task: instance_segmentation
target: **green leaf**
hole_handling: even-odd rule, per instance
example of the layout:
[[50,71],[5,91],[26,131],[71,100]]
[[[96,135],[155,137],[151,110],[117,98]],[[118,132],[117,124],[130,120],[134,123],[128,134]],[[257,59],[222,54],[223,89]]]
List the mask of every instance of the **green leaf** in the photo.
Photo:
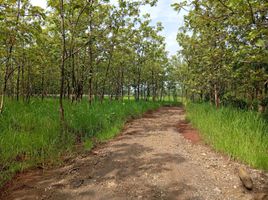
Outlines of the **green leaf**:
[[264,49],[265,45],[265,41],[261,39],[258,39],[256,43],[254,44],[258,47],[263,47]]

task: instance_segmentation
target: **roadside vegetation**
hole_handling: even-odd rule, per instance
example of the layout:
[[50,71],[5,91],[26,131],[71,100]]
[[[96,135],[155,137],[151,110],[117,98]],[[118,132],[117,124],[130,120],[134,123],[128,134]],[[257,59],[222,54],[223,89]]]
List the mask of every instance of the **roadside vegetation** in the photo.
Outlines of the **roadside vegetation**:
[[132,100],[120,101],[113,101],[105,100],[103,103],[95,102],[90,106],[87,101],[83,101],[77,104],[73,104],[68,101],[64,101],[64,105],[66,109],[66,131],[62,137],[60,129],[60,118],[58,110],[57,99],[46,99],[43,101],[39,99],[33,99],[28,103],[7,100],[6,109],[0,117],[0,173],[0,185],[17,172],[32,167],[43,167],[50,165],[59,164],[62,156],[75,152],[75,145],[83,146],[85,150],[90,150],[94,145],[112,138],[119,133],[125,122],[131,119],[139,117],[145,112],[149,110],[154,110],[168,102],[151,102],[141,101],[137,102]]
[[268,122],[258,113],[253,111],[249,111],[233,108],[235,107],[222,107],[218,110],[207,103],[191,103],[186,105],[187,113],[187,117],[191,122],[201,133],[201,135],[205,142],[212,145],[217,150],[225,153],[236,160],[240,160],[254,167],[262,169],[268,170]]

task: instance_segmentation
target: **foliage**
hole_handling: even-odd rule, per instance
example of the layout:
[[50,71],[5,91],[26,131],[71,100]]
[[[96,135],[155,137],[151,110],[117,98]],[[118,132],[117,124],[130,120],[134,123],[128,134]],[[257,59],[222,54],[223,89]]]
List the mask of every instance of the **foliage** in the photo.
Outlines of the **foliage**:
[[222,100],[231,97],[249,102],[248,108],[253,108],[254,101],[258,101],[259,105],[262,107],[260,111],[264,111],[265,107],[261,102],[267,98],[268,92],[268,18],[267,12],[268,6],[267,1],[261,0],[244,0],[240,1],[232,0],[202,0],[200,1],[192,0],[173,5],[176,10],[185,9],[190,9],[189,13],[185,16],[185,25],[180,29],[177,39],[182,48],[180,54],[183,58],[183,63],[178,71],[180,82],[185,92],[188,97],[197,98],[214,102],[218,107]]
[[[61,0],[55,1],[48,0],[48,9],[44,10],[30,4],[29,0],[21,0],[11,1],[3,0],[0,6],[0,24],[1,28],[0,41],[0,83],[3,87],[0,92],[1,96],[11,96],[28,101],[33,96],[39,96],[43,97],[60,94],[74,101],[78,101],[86,94],[90,103],[96,98],[103,100],[106,94],[115,99],[120,99],[124,96],[135,94],[136,99],[154,97],[154,99],[161,98],[165,93],[164,83],[166,66],[168,62],[164,39],[159,33],[163,28],[160,22],[155,26],[150,25],[150,14],[140,16],[140,7],[148,4],[154,7],[156,0],[131,1],[119,0],[117,6],[106,0],[85,0],[81,1],[75,0],[68,1],[63,0],[61,5]],[[1,105],[0,111],[4,111]]]

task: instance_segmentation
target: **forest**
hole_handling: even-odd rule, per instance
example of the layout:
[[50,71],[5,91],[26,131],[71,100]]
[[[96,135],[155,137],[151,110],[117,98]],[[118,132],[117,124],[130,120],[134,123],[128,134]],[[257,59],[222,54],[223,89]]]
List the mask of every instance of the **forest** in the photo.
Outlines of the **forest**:
[[[62,165],[66,157],[79,154],[82,148],[84,152],[90,151],[118,135],[128,122],[145,116],[149,113],[166,108],[183,109],[187,120],[198,131],[205,143],[235,160],[240,161],[251,167],[268,171],[268,108],[268,4],[266,0],[205,0],[169,1],[170,5],[175,13],[185,12],[183,25],[178,28],[177,41],[179,48],[175,55],[171,55],[167,48],[166,38],[163,34],[164,26],[160,21],[153,26],[151,15],[142,13],[141,8],[145,6],[156,7],[161,0],[120,0],[116,1],[104,0],[47,0],[47,9],[33,5],[30,0],[0,0],[0,187],[16,174],[32,168],[47,168]],[[179,123],[180,113],[177,117]]]

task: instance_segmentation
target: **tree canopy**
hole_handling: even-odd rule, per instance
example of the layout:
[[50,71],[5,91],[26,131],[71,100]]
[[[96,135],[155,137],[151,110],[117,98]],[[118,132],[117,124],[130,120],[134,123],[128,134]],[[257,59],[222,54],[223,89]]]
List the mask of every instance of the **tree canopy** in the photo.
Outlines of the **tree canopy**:
[[222,103],[230,103],[243,107],[247,105],[253,108],[258,105],[262,111],[267,103],[268,77],[268,3],[264,0],[192,0],[174,4],[173,5],[178,12],[182,9],[190,9],[184,19],[185,23],[178,33],[177,39],[182,49],[179,55],[183,57],[183,63],[179,69],[178,77],[185,92],[188,97],[205,99],[215,103],[217,107]]
[[164,39],[159,33],[163,28],[160,22],[155,27],[150,24],[150,14],[140,15],[140,6],[147,5],[154,6],[157,0],[139,0],[133,1],[119,0],[117,6],[106,0],[67,0],[47,1],[48,9],[44,10],[40,7],[31,5],[30,0],[0,0],[0,7],[0,66],[1,104],[0,111],[4,111],[4,100],[6,95],[18,99],[29,100],[31,96],[38,96],[42,97],[60,95],[61,99],[65,97],[74,101],[82,100],[83,95],[87,95],[89,103],[96,98],[102,101],[106,95],[113,99],[122,99],[124,95],[134,94],[136,99],[160,98],[163,96],[166,76],[165,70],[168,63],[168,59]]

